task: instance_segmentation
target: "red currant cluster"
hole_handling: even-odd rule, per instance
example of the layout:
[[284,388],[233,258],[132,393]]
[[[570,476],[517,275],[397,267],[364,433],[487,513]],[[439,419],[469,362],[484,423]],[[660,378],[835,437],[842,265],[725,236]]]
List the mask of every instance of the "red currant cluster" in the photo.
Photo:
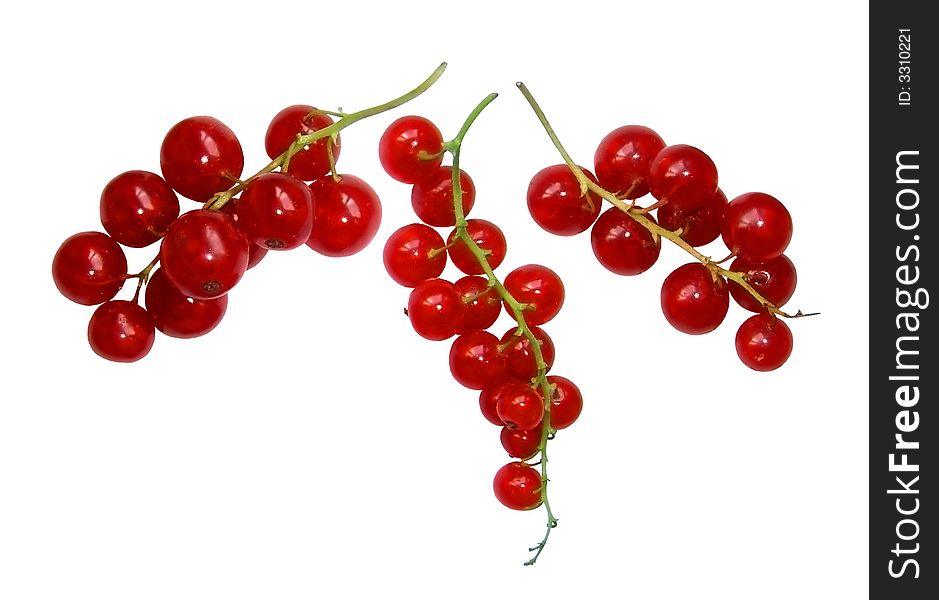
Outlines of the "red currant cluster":
[[[263,142],[271,163],[246,181],[241,180],[244,164],[243,148],[232,130],[215,118],[202,116],[187,118],[173,126],[165,136],[160,151],[161,176],[145,171],[129,171],[116,176],[103,190],[100,202],[101,224],[107,233],[85,232],[71,236],[57,249],[51,269],[57,289],[67,298],[83,305],[98,305],[89,322],[88,339],[92,349],[103,358],[120,362],[135,362],[148,354],[154,342],[156,329],[171,337],[190,338],[204,335],[217,326],[227,310],[228,294],[250,268],[258,264],[269,250],[284,251],[306,245],[319,253],[335,258],[360,252],[376,235],[381,219],[381,203],[375,191],[358,176],[336,173],[335,164],[341,149],[339,130],[361,119],[397,107],[423,92],[443,73],[443,64],[420,87],[391,102],[351,114],[319,110],[307,105],[288,106],[273,117]],[[159,254],[138,274],[127,274],[128,263],[122,247],[143,248],[160,241]],[[113,299],[129,278],[139,280],[132,301]],[[182,214],[177,194],[203,204]],[[144,307],[138,303],[145,284]]]
[[[476,115],[494,96],[478,107],[456,139],[445,143],[439,129],[425,117],[405,116],[392,123],[380,139],[379,156],[384,169],[394,179],[411,185],[411,203],[420,223],[405,225],[389,236],[383,254],[385,269],[394,281],[411,290],[405,311],[415,331],[427,340],[442,341],[455,337],[448,353],[450,370],[457,383],[480,392],[479,405],[484,418],[501,428],[501,444],[515,460],[498,469],[493,484],[496,498],[509,509],[530,510],[547,503],[546,443],[559,430],[570,426],[581,413],[583,401],[578,387],[564,377],[546,374],[554,365],[555,347],[549,335],[540,327],[558,315],[564,300],[564,285],[556,273],[545,266],[533,264],[515,268],[501,282],[494,273],[506,256],[506,238],[498,226],[484,219],[465,219],[475,204],[475,187],[469,175],[458,166],[461,139]],[[515,322],[500,338],[489,331],[504,310]],[[441,278],[449,259],[463,276],[454,282]],[[541,473],[525,462],[540,454]],[[452,166],[441,166],[446,151],[453,155]],[[446,240],[433,227],[452,228]],[[556,522],[548,506],[549,532]]]
[[[527,192],[528,209],[536,223],[550,233],[569,237],[591,229],[591,246],[599,263],[618,275],[637,275],[649,269],[659,258],[662,238],[667,238],[690,253],[697,261],[680,266],[665,278],[661,292],[661,307],[667,321],[680,332],[695,335],[711,332],[721,324],[728,312],[730,296],[745,309],[757,314],[745,320],[736,334],[736,354],[745,365],[757,371],[771,371],[783,365],[790,355],[793,343],[790,329],[779,317],[791,317],[780,309],[793,295],[797,279],[794,264],[783,254],[791,240],[793,226],[789,212],[781,202],[766,193],[744,193],[729,202],[719,187],[717,168],[707,154],[689,145],[667,145],[657,133],[646,127],[633,125],[617,128],[602,139],[594,155],[595,175],[572,162],[524,84],[518,84],[567,163],[541,169],[532,179]],[[695,249],[720,238],[726,245],[730,255],[716,263]],[[636,202],[649,194],[654,199],[644,208]],[[601,213],[603,199],[614,205]],[[719,265],[733,258],[729,270]]]

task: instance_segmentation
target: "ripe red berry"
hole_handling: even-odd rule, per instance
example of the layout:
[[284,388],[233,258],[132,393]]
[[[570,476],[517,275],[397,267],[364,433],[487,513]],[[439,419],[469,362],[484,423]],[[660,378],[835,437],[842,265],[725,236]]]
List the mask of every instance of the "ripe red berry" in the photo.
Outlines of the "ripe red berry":
[[682,332],[695,335],[707,333],[717,328],[725,317],[729,307],[729,297],[725,280],[719,276],[715,278],[710,270],[700,263],[688,263],[676,269],[664,281],[661,293],[661,304],[664,315],[671,325]]
[[495,496],[502,504],[511,509],[518,510],[531,510],[541,505],[542,478],[538,471],[520,462],[512,462],[499,469],[494,477],[493,486]]
[[544,406],[542,397],[537,391],[524,384],[512,386],[507,386],[500,391],[496,400],[496,411],[499,417],[509,429],[532,430],[541,423],[544,413]]
[[458,383],[470,389],[480,390],[494,385],[505,377],[505,370],[504,357],[498,351],[498,339],[488,331],[476,330],[458,336],[452,344],[449,356],[449,362],[451,373]]
[[299,247],[308,241],[313,227],[313,204],[311,190],[301,181],[283,173],[266,173],[252,180],[241,196],[238,203],[238,227],[252,243],[271,250],[287,250]]
[[495,425],[502,427],[504,423],[497,413],[496,405],[499,395],[504,388],[516,385],[523,383],[510,378],[504,378],[499,381],[485,387],[480,391],[479,400],[480,411],[486,420]]
[[[514,327],[503,335],[500,341],[500,346],[505,357],[507,375],[523,381],[529,380],[537,375],[538,370],[532,346],[527,336],[518,333]],[[535,338],[541,342],[541,353],[548,370],[553,366],[555,355],[555,346],[549,335],[542,329],[533,325],[530,329]]]
[[595,153],[594,160],[595,171],[601,186],[619,196],[629,199],[637,199],[647,194],[650,190],[647,181],[652,161],[665,146],[665,142],[656,132],[644,126],[628,125],[613,130],[601,141]]
[[511,429],[505,425],[500,432],[500,440],[504,448],[511,457],[517,458],[523,460],[527,460],[535,456],[538,452],[541,440],[542,428],[543,427],[539,426],[531,430]]
[[382,135],[379,144],[379,156],[381,164],[388,175],[401,182],[415,184],[431,175],[441,163],[443,142],[442,134],[432,122],[420,116],[404,116],[393,122]]
[[[249,259],[247,268],[250,269],[257,265],[264,257],[268,252],[268,248],[260,246],[254,243],[249,243]],[[231,199],[223,205],[219,211],[232,217],[235,221],[237,226],[241,229],[239,222],[238,207],[240,200],[239,196]]]
[[[547,167],[538,172],[532,179],[527,189],[527,206],[534,221],[544,230],[556,235],[567,236],[575,235],[587,230],[596,220],[602,208],[602,199],[590,192],[582,196],[579,182],[565,163]],[[596,183],[596,178],[589,171],[583,170],[588,178]]]
[[[333,119],[328,115],[317,111],[314,107],[307,105],[294,105],[285,108],[274,116],[265,134],[265,148],[268,156],[273,160],[285,152],[296,140],[298,134],[306,135],[325,128],[333,124]],[[307,145],[290,158],[287,171],[289,175],[303,181],[311,181],[326,175],[330,169],[328,154],[329,135]],[[332,150],[334,161],[339,159],[341,148],[341,141],[338,134]]]
[[118,242],[126,246],[140,248],[158,241],[165,233],[170,224],[179,216],[180,208],[177,196],[163,178],[153,173],[139,170],[126,172],[117,176],[108,183],[102,192],[99,206],[101,222],[106,232]]
[[119,300],[111,300],[104,303],[95,310],[88,324],[88,341],[93,351],[103,358],[117,362],[133,362],[145,357],[152,347],[155,337],[155,331],[153,321],[147,311],[134,302]]
[[494,324],[502,310],[501,299],[494,287],[490,286],[487,279],[479,276],[466,276],[454,282],[461,294],[465,308],[463,322],[459,334],[478,329],[486,329]]
[[407,306],[407,314],[415,331],[423,338],[435,341],[441,341],[449,338],[456,334],[462,323],[464,311],[464,306],[461,295],[458,289],[453,283],[440,279],[428,279],[418,284],[410,293]]
[[127,270],[127,262],[124,252],[118,243],[106,234],[98,232],[83,232],[71,236],[63,242],[55,254],[52,264],[52,276],[57,289],[68,299],[83,305],[96,305],[113,298],[122,287]]
[[583,397],[578,387],[568,379],[560,376],[553,375],[547,377],[548,382],[555,385],[551,397],[550,420],[551,428],[555,430],[563,429],[573,424],[582,412],[583,404]]
[[[498,268],[506,257],[507,248],[505,236],[499,227],[489,221],[481,219],[469,219],[466,223],[466,230],[469,235],[481,249],[488,252],[486,259],[492,269]],[[464,241],[456,239],[456,229],[454,229],[447,240],[449,256],[454,265],[461,271],[469,275],[478,275],[484,273],[482,266]]]
[[[611,207],[604,212],[593,226],[591,233],[591,245],[595,256],[602,266],[618,275],[637,275],[647,270],[658,260],[662,242],[654,237],[651,233],[634,219],[616,207]],[[647,213],[647,218],[655,222],[654,216]]]
[[[452,168],[448,166],[438,166],[412,187],[411,200],[413,209],[420,220],[429,225],[437,227],[445,227],[454,226],[456,222],[454,206],[452,179]],[[460,174],[461,203],[465,218],[474,206],[476,191],[475,186],[470,176],[461,169]]]
[[726,197],[719,188],[708,202],[699,209],[688,211],[680,211],[675,205],[668,203],[658,208],[657,215],[660,225],[666,229],[673,231],[681,229],[680,237],[692,246],[697,247],[710,243],[719,237],[725,208],[728,202]]
[[187,339],[203,335],[211,331],[220,323],[227,309],[228,295],[208,300],[194,299],[183,294],[176,289],[165,275],[162,269],[157,269],[150,274],[145,290],[144,300],[146,309],[152,318],[154,325],[164,334],[171,337]]
[[[505,277],[504,286],[517,301],[525,305],[524,314],[527,325],[541,325],[549,321],[557,315],[563,304],[565,293],[563,284],[559,276],[553,271],[545,266],[534,264],[529,264],[515,269]],[[507,303],[504,308],[514,317]]]
[[438,277],[446,267],[447,254],[444,250],[444,242],[441,236],[432,228],[419,222],[401,227],[390,235],[383,249],[383,262],[387,272],[396,283],[405,287],[414,287],[424,280]]
[[244,158],[242,148],[235,134],[223,122],[211,117],[199,116],[185,119],[173,126],[165,136],[160,153],[160,162],[163,176],[169,185],[181,195],[199,202],[209,201],[217,192],[229,189],[233,184],[233,180],[241,176],[244,164]]
[[671,204],[679,211],[688,211],[702,208],[712,197],[718,188],[718,175],[716,167],[708,155],[694,147],[686,145],[673,145],[665,147],[653,160],[649,172],[649,185],[652,194],[657,200]]
[[312,249],[327,256],[337,257],[353,255],[365,248],[374,237],[381,223],[382,207],[379,197],[367,183],[358,177],[346,174],[341,176],[339,183],[331,177],[318,179],[309,185],[313,195],[314,217],[312,233],[307,243]]
[[739,327],[735,340],[736,350],[739,358],[748,367],[757,371],[769,371],[777,369],[785,363],[791,354],[793,343],[791,331],[785,322],[768,313],[762,313],[750,317]]
[[[742,258],[735,259],[730,267],[731,271],[744,273],[747,281],[755,290],[778,308],[784,305],[793,295],[797,282],[797,275],[795,266],[784,254],[762,263],[754,263]],[[757,300],[740,285],[729,279],[729,291],[736,302],[745,309],[754,312],[763,312],[764,308]]]
[[733,254],[754,262],[764,262],[783,254],[791,240],[793,225],[789,212],[779,200],[767,194],[755,192],[742,194],[730,202],[726,207],[721,229],[722,239]]
[[195,299],[210,299],[219,297],[229,292],[245,273],[249,258],[249,243],[231,216],[217,211],[199,209],[184,214],[171,225],[162,242],[160,256],[162,267],[171,283],[183,294]]

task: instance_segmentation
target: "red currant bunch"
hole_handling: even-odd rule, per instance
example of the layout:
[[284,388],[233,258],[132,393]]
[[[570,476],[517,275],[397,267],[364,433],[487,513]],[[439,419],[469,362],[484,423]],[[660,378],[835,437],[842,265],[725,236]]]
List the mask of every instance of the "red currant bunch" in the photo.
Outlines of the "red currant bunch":
[[[495,95],[490,96],[476,108],[457,137],[447,143],[433,122],[418,116],[402,117],[389,126],[379,144],[379,161],[390,176],[411,186],[411,202],[418,220],[391,233],[382,252],[386,271],[396,283],[411,289],[405,313],[418,336],[435,341],[451,340],[448,362],[452,376],[460,385],[479,392],[479,406],[484,418],[500,428],[501,445],[513,460],[498,470],[493,481],[494,496],[506,507],[528,511],[545,504],[548,514],[548,532],[557,524],[547,500],[546,447],[557,431],[571,425],[580,414],[584,400],[577,386],[566,378],[547,374],[555,362],[555,346],[549,335],[540,327],[555,317],[563,305],[565,290],[560,277],[548,267],[533,264],[517,267],[500,280],[495,273],[506,257],[506,238],[500,227],[485,219],[466,217],[475,206],[476,194],[472,178],[458,166],[461,142],[470,124]],[[512,321],[502,335],[492,331],[503,313]],[[442,277],[449,264],[460,274],[458,279]],[[441,165],[446,152],[453,156],[452,165]],[[548,537],[539,544],[530,564],[536,560]],[[451,228],[442,234],[434,228]],[[527,463],[539,456],[538,463]]]
[[[693,145],[667,145],[657,133],[645,126],[629,125],[617,128],[602,139],[594,154],[594,174],[571,162],[543,113],[523,83],[518,85],[567,163],[546,167],[533,177],[527,192],[528,207],[533,220],[546,231],[559,235],[574,235],[589,230],[594,255],[602,266],[617,275],[639,275],[658,261],[663,238],[686,250],[696,260],[677,268],[665,278],[661,290],[661,308],[666,319],[676,330],[694,335],[711,332],[725,320],[731,296],[743,308],[757,314],[744,321],[736,333],[736,354],[745,365],[757,371],[771,371],[783,365],[791,354],[793,341],[790,329],[780,317],[806,316],[799,312],[791,316],[780,309],[792,297],[797,281],[795,266],[784,254],[794,230],[789,212],[779,200],[765,193],[744,193],[729,201],[718,186],[718,172],[711,158]],[[727,258],[715,262],[697,249],[721,238],[726,247]],[[603,199],[613,206],[600,213]],[[719,266],[734,258],[728,269]]]

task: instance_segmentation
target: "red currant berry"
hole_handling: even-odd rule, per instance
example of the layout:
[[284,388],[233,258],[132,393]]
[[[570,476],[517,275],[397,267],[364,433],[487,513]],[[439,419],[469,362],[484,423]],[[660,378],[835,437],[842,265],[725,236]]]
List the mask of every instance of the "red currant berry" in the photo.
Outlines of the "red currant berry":
[[211,299],[220,297],[229,292],[245,273],[249,258],[249,243],[231,216],[215,211],[200,209],[184,214],[171,225],[162,242],[160,254],[162,268],[170,282],[183,294],[194,299]]
[[451,373],[458,383],[470,389],[480,390],[494,385],[505,377],[505,368],[504,359],[498,350],[498,339],[488,331],[477,330],[457,336],[452,345],[449,356],[449,361]]
[[[412,206],[419,219],[430,226],[443,227],[454,226],[456,222],[454,206],[452,179],[452,170],[450,166],[437,166],[432,172],[413,186],[411,197]],[[468,215],[474,205],[476,192],[475,186],[471,178],[464,171],[460,170],[461,205],[463,209],[464,217]]]
[[[591,230],[591,245],[595,256],[602,266],[618,275],[637,275],[647,270],[658,260],[662,244],[648,230],[627,214],[615,207],[611,207],[602,214]],[[655,222],[654,216],[647,213],[647,218]]]
[[383,249],[383,261],[387,272],[396,283],[405,287],[414,287],[424,280],[438,277],[443,271],[446,265],[447,254],[444,250],[444,241],[437,231],[423,224],[415,223],[401,227],[390,236]]
[[506,426],[502,428],[500,435],[500,440],[504,448],[511,457],[517,458],[523,460],[527,460],[535,456],[538,452],[541,441],[542,427],[537,427],[531,430],[510,429]]
[[500,427],[504,426],[504,423],[498,415],[496,405],[499,395],[504,388],[516,385],[523,383],[513,379],[502,379],[499,382],[484,388],[480,391],[479,400],[480,411],[489,422]]
[[147,246],[159,240],[165,233],[170,224],[179,216],[180,207],[177,196],[166,182],[158,175],[145,171],[128,171],[117,176],[106,185],[100,198],[100,218],[105,230],[118,242],[126,246],[139,248]]
[[238,204],[238,226],[250,242],[271,250],[287,250],[299,247],[308,241],[313,228],[313,204],[311,190],[301,181],[283,173],[266,173],[252,180],[243,193]]
[[[253,243],[249,243],[249,259],[247,268],[250,269],[257,265],[264,257],[268,253],[268,249]],[[232,217],[241,230],[238,214],[238,206],[240,199],[236,197],[231,199],[222,206],[219,211]]]
[[[763,263],[754,263],[741,258],[735,259],[730,267],[731,271],[744,273],[748,283],[767,300],[772,303],[778,308],[784,305],[793,295],[797,282],[797,275],[795,267],[791,261],[784,254]],[[730,279],[728,283],[731,295],[738,304],[745,309],[754,312],[761,312],[765,309],[755,298],[740,285]]]
[[[518,334],[517,328],[512,328],[504,334],[500,340],[500,345],[506,361],[506,371],[509,376],[524,381],[529,380],[537,375],[538,369],[531,343],[526,335]],[[540,347],[543,360],[549,371],[553,365],[555,357],[555,346],[552,340],[545,331],[533,325],[530,329],[535,338],[541,342]]]
[[117,362],[133,362],[145,357],[152,347],[155,337],[155,331],[153,321],[147,311],[134,302],[119,300],[111,300],[104,303],[95,310],[88,324],[88,341],[93,351],[103,358]]
[[65,240],[55,254],[52,264],[52,276],[57,289],[68,299],[83,305],[96,305],[113,298],[124,284],[127,267],[126,257],[120,245],[106,234],[97,232],[83,232],[74,235]]
[[715,277],[711,271],[700,263],[689,263],[678,268],[665,279],[661,293],[661,304],[664,315],[670,324],[681,332],[694,335],[707,333],[717,328],[725,317],[729,307],[729,297],[725,280],[720,277]]
[[757,371],[772,371],[783,365],[790,356],[793,346],[793,340],[791,331],[785,322],[770,314],[762,313],[750,317],[739,327],[735,340],[736,350],[739,358],[748,367]]
[[548,382],[555,385],[551,398],[550,419],[551,429],[558,430],[566,428],[576,421],[582,411],[583,405],[582,395],[578,387],[568,379],[563,377],[553,375],[547,377]]
[[673,145],[665,147],[653,160],[649,172],[649,185],[652,195],[661,202],[672,204],[678,211],[689,211],[703,207],[714,195],[718,186],[718,175],[716,167],[708,155],[694,147],[686,145]]
[[781,255],[786,249],[792,236],[793,226],[789,212],[779,200],[767,194],[755,192],[742,194],[730,202],[726,207],[721,229],[722,240],[734,254],[754,262],[763,262]]
[[453,283],[440,279],[429,279],[420,283],[414,288],[409,296],[407,307],[407,314],[415,331],[423,338],[435,341],[441,341],[449,338],[456,334],[461,325],[464,312],[464,306],[461,295],[458,289]]
[[629,199],[637,199],[647,194],[649,190],[647,181],[652,161],[665,146],[665,141],[654,131],[644,126],[628,125],[613,130],[601,141],[595,153],[594,160],[595,171],[601,186],[621,197]]
[[659,224],[666,229],[673,231],[681,229],[680,237],[694,248],[710,243],[719,237],[725,208],[728,202],[726,197],[719,188],[708,202],[700,208],[692,211],[680,211],[673,204],[668,203],[658,208],[657,213]]
[[508,386],[501,390],[496,401],[496,410],[499,417],[509,429],[532,430],[541,423],[544,413],[544,406],[542,398],[538,392],[523,383],[515,386]]
[[[334,120],[329,116],[308,105],[294,105],[285,108],[275,115],[268,128],[265,137],[265,148],[268,155],[272,160],[284,153],[297,139],[298,134],[307,135],[332,125]],[[311,181],[326,175],[331,169],[328,153],[329,135],[305,146],[291,157],[287,169],[288,174],[300,180]],[[340,157],[341,143],[338,134],[332,149],[334,162]]]
[[160,162],[163,176],[169,185],[181,195],[199,202],[209,201],[217,192],[229,189],[235,180],[241,176],[244,164],[242,147],[232,130],[215,118],[204,116],[186,118],[172,127],[165,137],[160,151]]
[[309,184],[313,195],[314,217],[312,233],[307,243],[312,249],[326,256],[339,257],[352,255],[364,249],[375,236],[381,223],[382,207],[379,197],[365,181],[353,175],[342,175],[337,183],[333,177],[322,178]]
[[[492,269],[498,269],[505,257],[507,249],[505,236],[499,227],[489,221],[481,219],[469,219],[466,223],[466,231],[479,247],[488,253],[486,258],[489,265]],[[461,271],[469,275],[479,275],[485,271],[464,241],[456,239],[456,228],[447,239],[449,257],[454,265]]]
[[[602,200],[590,191],[582,196],[579,182],[565,163],[547,167],[538,172],[532,179],[527,189],[527,205],[532,218],[541,228],[550,233],[562,236],[572,236],[587,230],[596,220],[602,207]],[[582,169],[589,179],[596,182],[596,178],[588,171]]]
[[382,135],[379,144],[379,156],[381,164],[388,175],[401,182],[415,184],[430,176],[440,164],[443,156],[443,140],[441,132],[431,121],[419,116],[404,116],[393,122]]
[[161,268],[151,273],[146,286],[144,299],[146,309],[152,318],[155,326],[167,336],[186,339],[201,336],[213,330],[221,321],[227,309],[228,301],[227,295],[209,300],[193,299],[175,289]]
[[466,276],[454,282],[461,294],[465,308],[463,323],[458,334],[478,329],[486,329],[495,323],[501,311],[501,299],[494,287],[490,286],[486,278],[475,276]]
[[538,471],[520,462],[513,462],[504,466],[497,471],[493,483],[494,494],[499,501],[508,508],[516,510],[531,510],[541,505],[542,478]]
[[[565,294],[564,286],[559,276],[553,271],[545,266],[534,264],[529,264],[515,269],[506,276],[503,285],[516,300],[524,306],[524,319],[529,326],[541,325],[549,321],[557,315],[563,305]],[[515,318],[507,303],[504,308]]]

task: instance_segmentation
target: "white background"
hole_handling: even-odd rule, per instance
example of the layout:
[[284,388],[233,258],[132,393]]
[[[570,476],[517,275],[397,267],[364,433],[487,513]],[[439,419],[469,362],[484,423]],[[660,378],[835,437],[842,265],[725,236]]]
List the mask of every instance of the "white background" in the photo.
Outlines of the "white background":
[[[476,3],[271,3],[128,3],[107,7],[84,2],[5,8],[2,45],[3,260],[2,397],[0,401],[0,598],[9,599],[412,597],[859,598],[867,589],[868,52],[866,4],[851,2],[474,2]],[[326,259],[305,248],[266,258],[232,293],[228,315],[216,331],[196,341],[159,338],[150,356],[133,365],[107,364],[88,349],[84,333],[91,310],[58,296],[49,273],[58,243],[74,232],[98,229],[98,195],[108,179],[127,169],[158,170],[158,148],[168,127],[188,115],[211,114],[235,129],[246,151],[246,173],[265,164],[262,138],[271,115],[292,102],[352,110],[387,101],[417,84],[444,59],[451,65],[438,84],[411,105],[344,130],[340,169],[371,181],[383,200],[385,215],[377,241],[354,258]],[[536,261],[555,268],[567,285],[566,307],[548,329],[558,348],[555,371],[576,381],[587,403],[580,421],[550,445],[551,498],[560,523],[536,568],[523,568],[527,548],[542,537],[544,512],[515,513],[492,498],[491,475],[507,460],[493,428],[478,413],[476,395],[453,382],[447,369],[448,344],[420,340],[402,314],[408,291],[393,284],[381,266],[381,244],[392,230],[413,220],[407,187],[384,176],[377,159],[377,138],[392,119],[411,112],[429,116],[449,137],[478,100],[491,91],[502,93],[466,138],[463,163],[479,189],[474,215],[496,221],[508,235],[509,255],[501,271]],[[527,214],[523,195],[532,173],[560,159],[513,84],[526,81],[576,160],[590,167],[595,145],[609,130],[629,122],[652,126],[669,142],[697,145],[714,157],[727,195],[764,190],[786,202],[796,225],[790,250],[801,280],[790,308],[822,311],[822,316],[791,323],[796,347],[787,366],[771,374],[750,373],[734,356],[733,333],[748,314],[733,305],[724,326],[706,337],[689,337],[669,329],[657,306],[660,281],[686,258],[669,246],[651,271],[634,279],[613,276],[594,261],[587,236],[557,239],[539,230]],[[129,255],[132,271],[145,265],[154,250]]]

